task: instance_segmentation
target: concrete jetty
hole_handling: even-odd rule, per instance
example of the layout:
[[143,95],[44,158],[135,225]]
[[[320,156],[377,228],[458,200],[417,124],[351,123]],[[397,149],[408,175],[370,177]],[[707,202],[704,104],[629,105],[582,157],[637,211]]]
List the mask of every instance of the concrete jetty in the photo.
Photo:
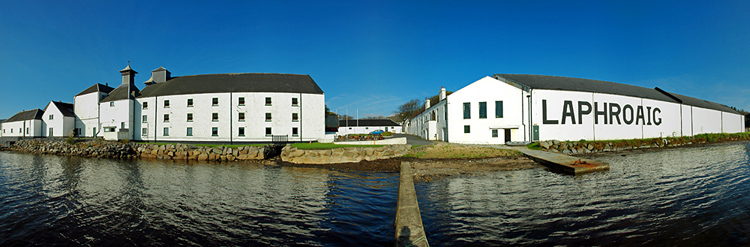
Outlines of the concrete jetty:
[[529,149],[521,149],[519,151],[536,161],[554,170],[567,174],[578,175],[592,172],[609,170],[609,164],[604,162],[588,159],[574,157],[561,154]]
[[397,210],[395,222],[395,246],[429,246],[423,226],[420,213],[413,180],[413,175],[409,162],[402,162],[401,165],[397,205]]

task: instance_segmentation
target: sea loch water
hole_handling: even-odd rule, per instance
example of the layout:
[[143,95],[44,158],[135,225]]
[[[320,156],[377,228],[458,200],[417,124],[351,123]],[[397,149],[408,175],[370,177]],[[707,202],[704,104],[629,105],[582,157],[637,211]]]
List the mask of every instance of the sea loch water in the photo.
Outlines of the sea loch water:
[[[211,163],[190,163],[155,161],[129,161],[34,155],[0,152],[0,246],[29,245],[138,245],[268,245],[391,246],[399,173],[342,172],[318,168]],[[610,163],[611,171],[574,177],[549,172],[543,168],[451,177],[415,185],[430,246],[476,245],[598,245],[612,246],[631,245],[669,246],[678,245],[749,245],[750,239],[750,142],[712,146],[675,149],[658,152],[595,158]]]

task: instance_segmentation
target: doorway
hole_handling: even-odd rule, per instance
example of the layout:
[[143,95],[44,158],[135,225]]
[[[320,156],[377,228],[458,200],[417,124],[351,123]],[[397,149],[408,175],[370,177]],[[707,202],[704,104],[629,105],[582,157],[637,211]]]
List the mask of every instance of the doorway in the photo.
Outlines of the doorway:
[[505,142],[509,142],[512,141],[511,138],[511,129],[504,129],[504,137]]

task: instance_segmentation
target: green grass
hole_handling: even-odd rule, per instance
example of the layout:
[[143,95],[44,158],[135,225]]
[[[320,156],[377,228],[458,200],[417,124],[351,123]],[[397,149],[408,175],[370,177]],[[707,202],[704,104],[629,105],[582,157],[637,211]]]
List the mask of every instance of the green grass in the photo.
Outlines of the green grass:
[[[264,146],[268,144],[236,144],[232,145],[220,144],[187,144],[185,145],[190,145],[204,147],[227,147],[234,148],[246,146]],[[156,142],[158,143],[144,143],[147,144],[158,145],[162,146],[167,145],[175,145],[179,143],[162,143]]]
[[526,147],[532,150],[542,150],[542,148],[539,144],[538,142],[533,142],[535,143],[531,143],[527,145],[526,146]]
[[386,145],[339,145],[332,143],[319,143],[315,142],[317,143],[295,143],[291,146],[300,149],[330,149],[348,147],[381,147]]

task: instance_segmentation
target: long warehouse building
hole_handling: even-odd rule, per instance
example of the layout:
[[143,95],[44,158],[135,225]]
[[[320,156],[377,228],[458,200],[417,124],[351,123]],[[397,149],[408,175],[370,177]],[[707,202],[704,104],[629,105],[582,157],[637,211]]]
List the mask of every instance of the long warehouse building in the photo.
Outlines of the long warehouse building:
[[424,112],[409,120],[405,128],[408,133],[418,135],[426,139],[469,144],[503,144],[509,142],[523,142],[545,140],[606,140],[690,136],[705,133],[736,133],[744,131],[745,120],[742,114],[725,105],[665,91],[657,87],[653,89],[605,81],[555,76],[516,74],[496,74],[491,77],[485,77],[447,96],[444,88],[440,90],[439,102],[432,104],[427,100]]

